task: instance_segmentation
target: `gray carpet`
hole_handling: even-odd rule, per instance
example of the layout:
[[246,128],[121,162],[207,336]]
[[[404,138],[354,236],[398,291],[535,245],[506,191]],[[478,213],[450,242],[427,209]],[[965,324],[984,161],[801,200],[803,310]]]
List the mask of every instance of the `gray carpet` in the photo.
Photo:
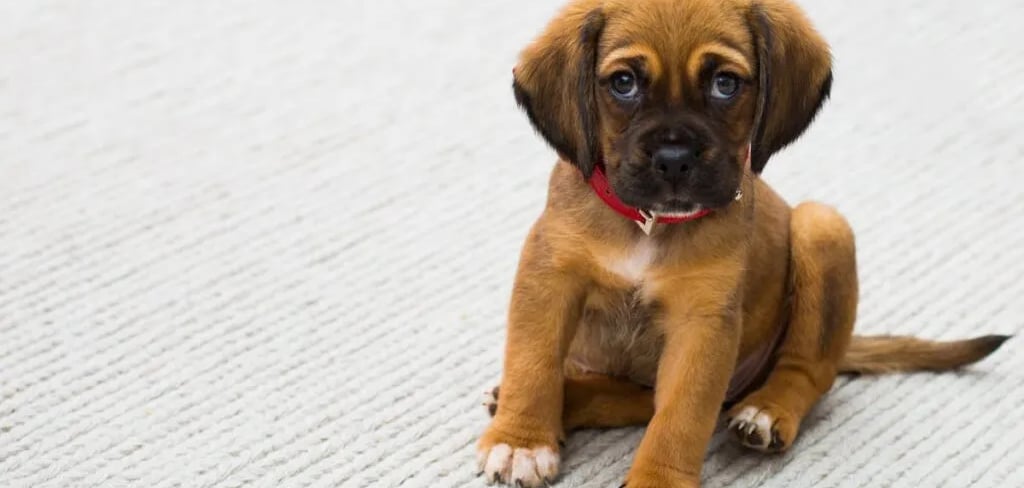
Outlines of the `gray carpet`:
[[[486,423],[480,394],[499,378],[506,307],[519,246],[542,204],[552,157],[514,106],[509,85],[514,56],[558,7],[554,0],[470,0],[393,1],[11,0],[0,6],[0,487],[475,486],[473,444]],[[1020,332],[1024,318],[1023,82],[1024,54],[1020,41],[1024,1],[868,0],[857,2],[807,0],[805,8],[835,48],[834,98],[805,138],[772,162],[765,177],[792,202],[817,198],[848,214],[858,234],[863,296],[858,327],[863,333],[911,333],[936,338]],[[810,417],[794,450],[776,458],[747,453],[716,437],[705,465],[706,486],[825,487],[1023,487],[1024,345],[1012,341],[998,354],[966,372],[843,380]],[[561,487],[616,486],[627,470],[641,428],[574,434],[567,446]]]

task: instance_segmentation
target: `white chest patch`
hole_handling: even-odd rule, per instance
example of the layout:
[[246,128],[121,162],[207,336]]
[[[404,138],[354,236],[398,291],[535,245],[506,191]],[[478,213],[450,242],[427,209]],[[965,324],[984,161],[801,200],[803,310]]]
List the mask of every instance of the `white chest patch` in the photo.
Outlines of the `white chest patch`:
[[644,238],[637,242],[627,253],[608,256],[601,259],[600,264],[608,271],[634,284],[641,284],[648,269],[654,261],[657,249],[652,240]]

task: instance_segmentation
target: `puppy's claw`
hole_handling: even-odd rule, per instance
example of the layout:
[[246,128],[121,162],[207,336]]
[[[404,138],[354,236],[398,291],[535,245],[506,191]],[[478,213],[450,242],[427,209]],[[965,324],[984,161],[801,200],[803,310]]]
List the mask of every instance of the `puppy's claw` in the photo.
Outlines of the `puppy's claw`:
[[774,451],[778,451],[783,448],[783,444],[777,429],[773,428],[772,431],[772,438],[770,443],[769,448]]
[[729,430],[734,434],[738,436],[742,435],[746,428],[747,424],[746,422],[740,420],[736,420],[730,425]]

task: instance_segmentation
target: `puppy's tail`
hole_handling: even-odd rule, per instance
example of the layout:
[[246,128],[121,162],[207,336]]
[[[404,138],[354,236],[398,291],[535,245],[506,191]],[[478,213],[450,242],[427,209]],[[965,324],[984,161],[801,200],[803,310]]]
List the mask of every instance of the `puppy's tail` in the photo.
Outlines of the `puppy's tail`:
[[1000,335],[989,335],[972,339],[946,342],[932,341],[906,336],[854,336],[847,352],[838,367],[840,373],[871,374],[918,371],[943,371],[957,368],[977,362],[994,352],[1012,336]]

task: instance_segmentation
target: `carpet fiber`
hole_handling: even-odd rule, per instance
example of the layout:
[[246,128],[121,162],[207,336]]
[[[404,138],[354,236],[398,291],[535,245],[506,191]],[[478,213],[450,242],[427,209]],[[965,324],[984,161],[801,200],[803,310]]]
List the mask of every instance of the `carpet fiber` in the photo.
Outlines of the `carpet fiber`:
[[[172,0],[31,0],[0,4],[0,487],[359,487],[484,486],[475,476],[473,444],[487,422],[480,394],[499,379],[508,296],[521,242],[543,203],[552,156],[515,108],[509,84],[516,53],[557,9],[555,0],[299,0],[294,2]],[[813,198],[839,207],[857,231],[863,295],[858,324],[861,333],[910,333],[938,339],[1021,331],[1024,314],[1023,129],[1024,57],[1019,40],[1024,1],[868,0],[857,2],[805,0],[810,15],[835,48],[834,97],[805,138],[773,160],[764,176],[792,203]],[[717,435],[703,474],[709,487],[1024,487],[1024,454],[1019,445],[1024,416],[1024,344],[1012,340],[993,357],[964,372],[842,380],[811,415],[791,452],[771,458],[743,451]],[[573,434],[565,451],[562,487],[617,486],[627,470],[642,428]]]

